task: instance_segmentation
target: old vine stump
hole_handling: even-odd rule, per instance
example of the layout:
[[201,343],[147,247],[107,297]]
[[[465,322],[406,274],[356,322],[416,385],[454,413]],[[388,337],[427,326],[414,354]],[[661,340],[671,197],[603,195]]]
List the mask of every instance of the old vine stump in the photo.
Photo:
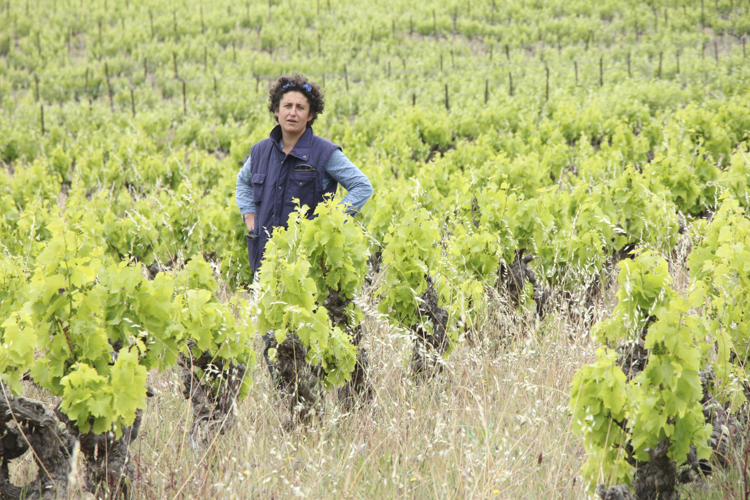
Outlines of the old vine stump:
[[675,489],[677,482],[677,469],[675,463],[667,455],[669,444],[669,438],[665,438],[658,443],[654,449],[648,451],[651,458],[649,462],[637,462],[634,483],[635,497],[640,500],[679,500],[679,494]]
[[[194,357],[191,350],[194,344],[189,343],[190,357],[181,354],[177,364],[182,368],[183,396],[192,403],[193,420],[188,437],[188,444],[192,451],[197,454],[204,450],[216,434],[223,434],[235,426],[237,400],[247,369],[244,364],[230,364],[225,371],[224,361],[214,359],[208,352],[203,352],[199,358]],[[193,369],[200,368],[205,375],[201,380]]]
[[525,249],[515,250],[514,262],[509,265],[501,262],[498,272],[499,274],[498,285],[499,291],[503,290],[508,294],[511,303],[514,308],[520,304],[520,297],[526,282],[531,283],[533,290],[533,298],[536,304],[536,312],[538,316],[543,317],[546,312],[551,293],[549,289],[538,282],[535,273],[528,265],[534,258],[532,254],[524,255]]
[[138,409],[133,425],[122,428],[122,435],[118,439],[113,431],[95,435],[92,430],[85,434],[80,432],[76,424],[68,420],[67,416],[62,413],[58,406],[56,413],[61,422],[65,423],[69,434],[76,436],[80,443],[80,450],[83,454],[85,459],[85,468],[84,475],[86,490],[94,494],[96,498],[109,499],[133,499],[132,485],[135,473],[129,449],[131,444],[138,436],[142,417],[142,411]]
[[343,299],[337,291],[329,288],[329,294],[323,304],[334,327],[338,326],[350,336],[352,344],[357,347],[357,355],[356,364],[350,380],[338,390],[338,398],[346,410],[350,410],[359,402],[366,402],[372,398],[372,388],[368,376],[369,360],[366,349],[361,344],[363,333],[361,325],[352,325],[346,311],[347,307],[353,303],[352,299]]
[[289,333],[283,343],[278,344],[272,331],[268,333],[270,342],[269,347],[276,349],[276,359],[271,365],[271,370],[274,375],[274,381],[283,398],[288,400],[291,419],[284,427],[292,428],[299,423],[309,423],[319,410],[315,405],[321,396],[322,386],[319,381],[322,371],[321,367],[317,366],[313,367],[306,360],[307,350],[301,343],[297,335]]
[[[40,402],[22,398],[17,398],[0,395],[0,470],[0,495],[3,499],[54,500],[66,496],[72,470],[76,460],[78,442],[75,437],[60,428],[54,414]],[[22,486],[16,486],[10,483],[9,466],[11,461],[22,456],[29,448],[39,471],[35,479]]]
[[[412,373],[417,376],[433,376],[443,370],[443,357],[449,345],[449,340],[446,330],[449,315],[446,310],[438,306],[438,298],[431,279],[427,277],[427,288],[421,297],[418,309],[418,314],[421,320],[420,324],[415,325],[411,328],[414,334],[414,349],[411,364]],[[432,322],[432,331],[431,333],[423,326],[427,322]]]

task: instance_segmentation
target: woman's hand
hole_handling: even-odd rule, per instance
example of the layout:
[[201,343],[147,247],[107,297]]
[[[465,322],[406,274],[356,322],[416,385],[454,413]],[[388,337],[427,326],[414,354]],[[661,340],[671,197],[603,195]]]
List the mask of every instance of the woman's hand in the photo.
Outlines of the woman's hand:
[[244,219],[249,233],[250,232],[253,231],[255,226],[254,222],[255,218],[255,214],[253,213],[248,213],[244,215]]

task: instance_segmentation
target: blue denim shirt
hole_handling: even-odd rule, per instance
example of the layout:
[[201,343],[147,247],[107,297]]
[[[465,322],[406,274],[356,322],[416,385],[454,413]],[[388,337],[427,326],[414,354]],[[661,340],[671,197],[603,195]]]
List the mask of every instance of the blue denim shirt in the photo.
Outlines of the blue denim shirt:
[[[336,150],[326,163],[323,190],[327,189],[331,179],[339,183],[347,190],[347,194],[341,203],[348,207],[347,213],[354,216],[369,199],[373,192],[372,186],[369,180],[346,156],[342,151]],[[255,213],[252,178],[250,164],[250,156],[247,160],[238,174],[236,186],[236,203],[243,218],[246,213]]]

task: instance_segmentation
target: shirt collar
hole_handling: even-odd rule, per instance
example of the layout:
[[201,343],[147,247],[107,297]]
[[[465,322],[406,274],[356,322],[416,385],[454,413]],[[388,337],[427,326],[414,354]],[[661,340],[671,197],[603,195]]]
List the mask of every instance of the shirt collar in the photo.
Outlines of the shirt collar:
[[[301,160],[308,160],[310,156],[310,150],[312,145],[313,131],[311,126],[307,126],[305,131],[299,139],[293,149],[289,154]],[[280,125],[277,125],[271,132],[270,137],[275,145],[281,149],[280,146],[282,139],[282,133]]]

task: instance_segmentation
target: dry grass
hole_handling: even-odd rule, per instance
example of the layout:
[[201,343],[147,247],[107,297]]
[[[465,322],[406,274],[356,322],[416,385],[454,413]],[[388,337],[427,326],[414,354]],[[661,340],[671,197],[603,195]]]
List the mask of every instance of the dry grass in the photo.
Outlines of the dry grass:
[[[406,369],[411,353],[411,340],[404,334],[370,316],[366,323],[366,346],[370,353],[372,381],[376,394],[372,402],[351,413],[343,413],[332,393],[324,403],[325,413],[318,423],[286,433],[281,429],[288,416],[286,405],[276,397],[262,361],[251,374],[255,384],[248,398],[239,405],[238,425],[225,436],[219,436],[204,456],[195,457],[185,444],[191,410],[182,397],[176,372],[153,376],[151,382],[160,394],[149,402],[140,437],[134,447],[138,498],[350,498],[579,498],[586,495],[577,472],[584,454],[579,439],[572,435],[567,408],[571,379],[578,366],[593,360],[593,348],[582,333],[557,315],[537,323],[530,312],[515,325],[516,337],[501,339],[488,334],[473,345],[466,341],[450,355],[444,372],[433,381],[416,383]],[[490,321],[484,332],[498,331]]]
[[[274,391],[263,361],[250,374],[254,382],[249,396],[239,404],[238,424],[225,435],[217,435],[205,453],[196,457],[186,444],[192,409],[182,397],[179,372],[151,373],[150,382],[158,394],[149,400],[140,434],[131,451],[136,469],[135,498],[201,499],[308,498],[588,498],[578,470],[585,455],[579,438],[572,434],[568,406],[570,386],[575,370],[594,359],[595,344],[589,340],[587,325],[568,316],[566,302],[555,296],[558,307],[543,320],[536,319],[533,310],[509,313],[496,296],[490,299],[481,332],[463,341],[447,359],[444,371],[433,380],[416,382],[407,369],[413,341],[403,332],[393,328],[375,313],[374,300],[368,296],[362,306],[366,312],[365,347],[369,350],[375,399],[352,412],[344,413],[332,391],[323,403],[324,413],[318,422],[286,432],[281,429],[290,417],[287,406]],[[708,483],[682,487],[683,496],[703,499],[724,497],[741,488],[742,478],[727,470]],[[13,464],[12,476],[15,483],[28,481],[36,471],[29,455]],[[608,290],[596,303],[594,320],[608,315],[614,304],[614,290]],[[28,384],[25,396],[55,404],[46,392]],[[93,498],[79,481],[69,492],[68,498]],[[684,261],[675,255],[672,270],[679,287]]]
[[[186,444],[191,421],[191,408],[182,396],[178,372],[152,373],[149,382],[159,394],[149,400],[140,435],[131,449],[136,470],[135,498],[218,499],[285,498],[585,498],[587,494],[578,473],[584,454],[579,438],[571,433],[568,405],[571,380],[577,368],[593,360],[595,345],[588,340],[588,329],[562,313],[553,313],[540,322],[530,309],[523,314],[500,314],[501,306],[493,305],[480,335],[465,341],[448,357],[444,371],[433,380],[416,382],[408,371],[413,341],[372,313],[365,319],[365,345],[370,354],[374,399],[351,413],[344,413],[333,392],[324,401],[324,414],[318,422],[286,433],[281,428],[290,415],[285,403],[278,398],[262,360],[250,374],[254,382],[249,396],[239,404],[238,424],[225,435],[218,435],[206,453],[196,457]],[[31,459],[14,464],[14,483],[30,477]],[[55,403],[49,396],[29,384],[26,396]],[[597,307],[598,316],[611,310],[612,290]],[[80,482],[69,492],[69,498],[90,498]],[[371,297],[363,309],[374,311]]]

